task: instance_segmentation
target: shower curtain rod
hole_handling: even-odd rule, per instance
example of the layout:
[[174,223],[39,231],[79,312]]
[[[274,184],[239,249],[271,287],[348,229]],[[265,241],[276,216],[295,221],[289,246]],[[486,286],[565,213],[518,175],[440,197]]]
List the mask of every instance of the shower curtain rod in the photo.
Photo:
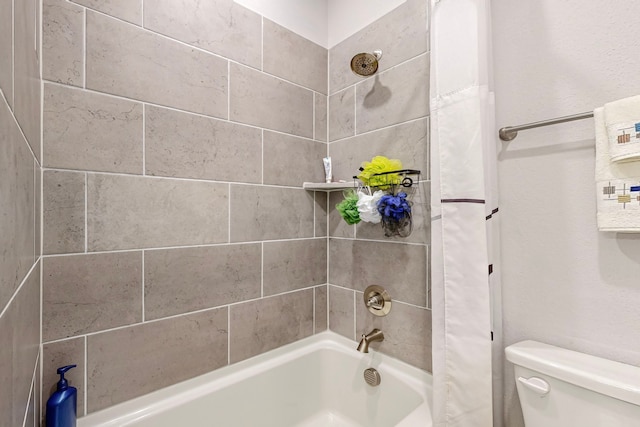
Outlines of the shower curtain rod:
[[592,111],[546,120],[515,126],[510,126],[504,127],[499,130],[499,136],[502,141],[510,141],[516,138],[518,131],[562,123],[590,118],[593,117],[593,112]]

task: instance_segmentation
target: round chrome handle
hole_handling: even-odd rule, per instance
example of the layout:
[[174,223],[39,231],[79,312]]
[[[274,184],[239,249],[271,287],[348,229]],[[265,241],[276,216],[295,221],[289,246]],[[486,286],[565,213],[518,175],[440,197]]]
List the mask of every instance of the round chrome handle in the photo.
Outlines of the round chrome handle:
[[365,289],[363,297],[365,305],[371,313],[377,316],[384,316],[390,312],[391,308],[391,298],[385,289],[377,285],[371,285]]
[[375,309],[380,310],[384,307],[385,301],[384,303],[384,298],[379,294],[375,294],[366,301],[366,306],[371,308],[371,307]]

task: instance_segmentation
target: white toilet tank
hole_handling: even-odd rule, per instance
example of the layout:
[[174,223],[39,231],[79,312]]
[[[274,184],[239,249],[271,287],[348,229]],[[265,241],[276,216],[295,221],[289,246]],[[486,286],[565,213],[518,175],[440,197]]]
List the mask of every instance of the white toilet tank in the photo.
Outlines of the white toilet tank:
[[515,378],[526,427],[640,427],[640,367],[633,366],[533,341],[524,341],[505,348],[506,358],[515,365]]

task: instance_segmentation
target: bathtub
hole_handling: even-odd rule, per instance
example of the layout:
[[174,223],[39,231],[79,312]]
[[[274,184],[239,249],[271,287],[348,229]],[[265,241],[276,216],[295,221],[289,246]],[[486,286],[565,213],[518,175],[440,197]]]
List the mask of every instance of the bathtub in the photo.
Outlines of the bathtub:
[[[426,372],[374,351],[364,355],[356,351],[356,343],[331,332],[324,332],[244,361],[211,372],[89,415],[78,420],[78,427],[198,427],[202,426],[221,427],[328,427],[332,426],[349,427],[431,427],[431,376]],[[381,384],[376,387],[369,386],[364,380],[363,371],[370,367],[377,369],[381,377]]]

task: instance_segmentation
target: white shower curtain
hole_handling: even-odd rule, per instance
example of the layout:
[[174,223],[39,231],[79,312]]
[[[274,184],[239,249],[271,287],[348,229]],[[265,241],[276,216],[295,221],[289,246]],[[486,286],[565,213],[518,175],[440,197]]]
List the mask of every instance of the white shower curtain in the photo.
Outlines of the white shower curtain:
[[491,283],[497,278],[494,251],[490,249],[497,228],[495,223],[497,211],[496,170],[493,95],[490,90],[490,0],[431,0],[431,93],[432,275],[434,404],[434,427],[490,427],[492,423],[492,334],[500,327],[492,324],[491,307]]

